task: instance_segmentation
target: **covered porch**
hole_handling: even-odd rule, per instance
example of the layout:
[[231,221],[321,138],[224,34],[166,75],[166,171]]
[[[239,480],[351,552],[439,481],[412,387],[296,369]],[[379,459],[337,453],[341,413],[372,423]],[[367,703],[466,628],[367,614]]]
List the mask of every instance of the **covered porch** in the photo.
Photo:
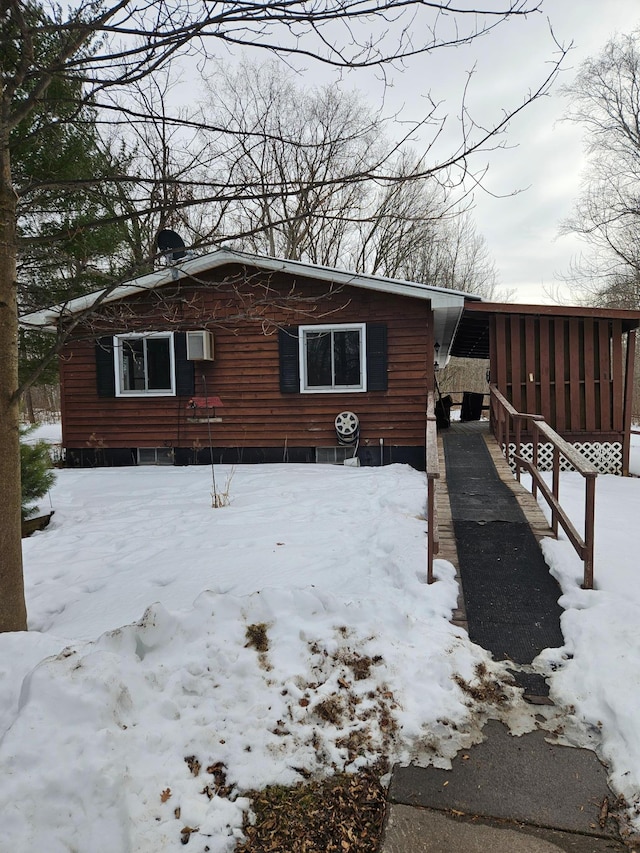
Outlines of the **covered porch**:
[[[489,384],[493,385],[517,412],[538,416],[565,440],[575,447],[602,472],[628,474],[630,440],[632,419],[636,331],[640,323],[640,312],[610,309],[469,302],[465,306],[451,351],[453,357],[489,360],[484,411],[489,412]],[[522,423],[522,454],[531,458],[533,450],[530,423]],[[541,445],[539,465],[551,464],[551,449]],[[495,435],[497,427],[492,416],[491,428]]]

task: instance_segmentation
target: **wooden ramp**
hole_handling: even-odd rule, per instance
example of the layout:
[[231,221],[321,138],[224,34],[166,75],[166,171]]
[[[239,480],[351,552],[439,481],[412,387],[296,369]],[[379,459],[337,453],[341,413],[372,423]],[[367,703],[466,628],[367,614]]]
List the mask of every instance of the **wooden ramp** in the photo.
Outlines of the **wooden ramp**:
[[[451,429],[442,433],[439,440],[441,471],[445,473],[438,484],[437,494],[440,542],[439,557],[451,561],[457,570],[460,595],[453,622],[467,629],[471,639],[491,652],[495,658],[512,660],[517,664],[529,664],[543,648],[564,645],[560,626],[559,587],[550,574],[539,547],[540,538],[553,535],[535,499],[515,480],[494,439],[481,423],[473,429]],[[526,690],[544,695],[547,691],[543,680],[529,679]]]

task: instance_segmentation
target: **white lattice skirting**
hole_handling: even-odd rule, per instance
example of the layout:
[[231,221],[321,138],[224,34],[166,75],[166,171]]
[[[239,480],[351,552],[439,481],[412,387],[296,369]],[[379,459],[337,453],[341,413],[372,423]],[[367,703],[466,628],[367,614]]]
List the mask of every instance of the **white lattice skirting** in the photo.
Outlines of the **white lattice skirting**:
[[[590,462],[602,473],[620,474],[622,470],[622,444],[618,442],[576,442],[571,445],[581,452],[586,459]],[[538,466],[541,471],[552,471],[553,455],[553,445],[549,443],[539,443],[538,448]],[[522,443],[520,447],[521,456],[528,461],[533,461],[533,443]],[[572,470],[572,466],[561,454],[560,461],[561,470]],[[509,447],[510,451],[511,467],[515,472],[515,464],[512,457],[515,452],[515,444],[511,443]]]

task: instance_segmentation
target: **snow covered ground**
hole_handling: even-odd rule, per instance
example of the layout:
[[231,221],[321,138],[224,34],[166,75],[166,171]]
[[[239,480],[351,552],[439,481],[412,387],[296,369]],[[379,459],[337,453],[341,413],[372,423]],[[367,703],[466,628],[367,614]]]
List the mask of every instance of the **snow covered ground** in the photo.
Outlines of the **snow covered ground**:
[[[596,486],[595,588],[592,592],[581,589],[583,566],[563,533],[558,540],[543,539],[543,553],[563,591],[559,603],[565,609],[561,625],[566,644],[562,650],[546,650],[540,657],[540,663],[551,670],[551,695],[557,703],[573,707],[593,738],[593,745],[611,770],[610,783],[616,792],[623,794],[629,804],[636,831],[640,830],[640,726],[637,718],[640,705],[640,556],[638,552],[638,526],[640,519],[640,450],[640,436],[632,436],[631,479],[600,474]],[[566,473],[561,476],[560,500],[580,533],[584,528],[584,482],[578,474]]]
[[[513,730],[532,728],[536,720],[511,688],[506,709],[474,706],[465,686],[505,672],[448,621],[458,595],[450,564],[438,560],[436,584],[425,584],[425,475],[401,465],[378,468],[290,465],[216,467],[216,488],[230,491],[231,505],[216,510],[211,507],[212,476],[209,467],[61,470],[51,496],[55,514],[49,528],[24,541],[29,633],[0,636],[0,813],[3,819],[0,847],[14,853],[78,851],[96,853],[153,853],[180,849],[185,838],[194,850],[232,851],[249,807],[248,790],[370,764],[380,758],[446,765],[458,749],[480,739],[485,716],[506,714]],[[546,542],[546,555],[563,587],[565,649],[545,651],[540,665],[554,670],[552,688],[556,701],[575,706],[575,724],[611,763],[614,783],[635,804],[640,786],[640,733],[634,719],[640,700],[639,651],[640,598],[633,534],[640,503],[640,480],[602,477],[598,481],[596,592],[579,590],[580,566],[567,542]],[[560,487],[577,519],[581,510],[580,488],[568,474]]]

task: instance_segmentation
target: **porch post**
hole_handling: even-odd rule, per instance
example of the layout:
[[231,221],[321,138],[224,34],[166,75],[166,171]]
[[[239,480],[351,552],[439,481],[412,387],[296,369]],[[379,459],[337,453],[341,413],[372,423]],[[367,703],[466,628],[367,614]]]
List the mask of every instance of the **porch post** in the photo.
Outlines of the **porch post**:
[[634,377],[636,338],[636,330],[632,329],[627,334],[626,362],[625,371],[624,408],[623,425],[622,458],[622,472],[623,476],[629,476],[630,441],[633,399]]

